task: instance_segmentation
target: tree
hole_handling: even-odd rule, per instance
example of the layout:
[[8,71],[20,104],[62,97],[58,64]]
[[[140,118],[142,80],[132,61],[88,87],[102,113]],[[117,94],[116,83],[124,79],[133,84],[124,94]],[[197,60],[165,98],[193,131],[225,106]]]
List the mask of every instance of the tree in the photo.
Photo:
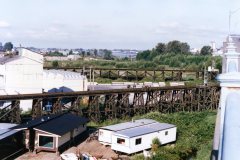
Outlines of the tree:
[[63,56],[63,53],[61,53],[57,51],[51,52],[51,50],[48,54],[48,56]]
[[104,54],[104,59],[108,60],[112,60],[113,59],[112,52],[109,50],[105,49],[103,50]]
[[190,45],[189,47],[188,43],[184,42],[185,43],[181,43],[181,53],[189,53],[190,51]]
[[54,60],[56,61],[52,61],[52,67],[57,68],[59,65],[58,61]]
[[149,50],[144,50],[146,51],[139,52],[136,57],[137,60],[150,60],[151,56],[151,51]]
[[97,49],[94,49],[94,56],[97,57],[97,53],[98,53]]
[[10,42],[6,42],[4,45],[4,50],[7,51],[11,51],[13,48],[13,44]]
[[208,55],[212,54],[212,48],[209,46],[203,46],[201,49],[200,54],[203,55]]
[[85,51],[82,51],[82,56],[84,60],[85,55]]
[[189,43],[184,42],[180,42],[180,41],[175,40],[173,41],[168,42],[167,47],[167,52],[170,52],[178,54],[181,53],[189,53],[190,47],[188,44]]
[[156,52],[158,52],[160,54],[165,53],[166,49],[166,45],[163,43],[158,43],[156,47],[155,48]]
[[70,50],[68,55],[73,55],[73,51],[71,50]]
[[168,42],[167,47],[167,52],[178,53],[182,52],[181,51],[181,45],[179,41],[175,40],[173,41]]

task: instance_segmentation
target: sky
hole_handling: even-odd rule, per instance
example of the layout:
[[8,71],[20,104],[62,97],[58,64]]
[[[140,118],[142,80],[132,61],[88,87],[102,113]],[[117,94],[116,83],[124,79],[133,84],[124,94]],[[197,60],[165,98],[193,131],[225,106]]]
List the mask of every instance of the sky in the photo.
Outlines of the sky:
[[[221,47],[222,43],[226,38],[229,32],[229,10],[234,11],[240,8],[240,0],[0,0],[0,42],[4,43],[10,41],[16,46],[33,47],[44,48],[50,47],[71,48],[76,48],[137,49],[143,50],[155,47],[157,43],[161,42],[166,43],[172,40],[178,40],[190,44],[191,48],[200,48],[204,45],[209,45],[211,41],[215,41],[218,48]],[[240,10],[231,15],[231,34],[240,34]]]

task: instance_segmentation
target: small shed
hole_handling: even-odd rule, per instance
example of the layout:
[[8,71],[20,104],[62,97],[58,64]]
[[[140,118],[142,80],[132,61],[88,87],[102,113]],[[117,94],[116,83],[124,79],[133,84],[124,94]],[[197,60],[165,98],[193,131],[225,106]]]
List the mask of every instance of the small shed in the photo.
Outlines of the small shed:
[[113,125],[102,127],[99,128],[98,137],[99,142],[105,145],[111,145],[112,143],[112,135],[116,132],[128,129],[137,127],[151,124],[156,123],[157,123],[157,121],[150,119],[141,119],[139,120],[132,120],[131,122],[127,122]]
[[14,129],[21,130],[25,130],[26,135],[25,144],[26,142],[26,147],[37,152],[41,150],[58,152],[60,147],[65,144],[72,141],[83,132],[86,130],[86,123],[89,121],[85,118],[81,117],[68,113],[66,114],[50,116],[45,116],[18,126]]
[[151,148],[152,141],[155,137],[159,139],[161,144],[165,144],[176,141],[176,134],[177,128],[175,125],[164,123],[157,123],[159,122],[151,124],[128,129],[116,132],[112,135],[112,143],[111,147],[113,150],[125,153],[130,154],[145,150]]

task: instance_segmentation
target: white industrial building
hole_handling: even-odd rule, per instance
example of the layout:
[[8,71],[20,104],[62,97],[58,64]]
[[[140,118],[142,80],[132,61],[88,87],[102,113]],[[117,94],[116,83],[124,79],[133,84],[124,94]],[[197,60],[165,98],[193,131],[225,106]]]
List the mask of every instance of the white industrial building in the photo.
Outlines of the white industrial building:
[[[0,58],[0,95],[5,95],[28,94],[39,93],[48,92],[53,90],[56,92],[79,91],[83,91],[87,90],[87,78],[79,73],[77,73],[66,71],[47,70],[43,70],[43,57],[42,55],[24,48],[19,48],[19,55],[11,55]],[[32,100],[20,100],[20,108],[25,111],[32,107]],[[4,103],[2,102],[0,107],[8,105],[7,101]]]
[[114,125],[99,128],[99,135],[98,139],[100,143],[107,145],[110,145],[113,150],[129,154],[135,153],[147,149],[151,148],[152,141],[155,137],[159,139],[161,144],[165,144],[176,141],[176,136],[177,128],[175,125],[164,123],[160,123],[156,121],[149,119],[141,119],[135,121],[122,123]]
[[44,70],[43,73],[43,91],[46,92],[62,92],[81,91],[86,91],[87,89],[87,80],[86,76],[84,76],[78,73],[74,72],[58,70]]

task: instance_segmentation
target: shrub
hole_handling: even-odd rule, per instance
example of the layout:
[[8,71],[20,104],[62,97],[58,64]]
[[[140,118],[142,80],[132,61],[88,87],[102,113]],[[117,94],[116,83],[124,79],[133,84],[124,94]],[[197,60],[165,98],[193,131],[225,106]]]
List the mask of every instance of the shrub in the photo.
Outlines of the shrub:
[[52,63],[52,67],[58,67],[59,65],[58,61],[53,61]]

